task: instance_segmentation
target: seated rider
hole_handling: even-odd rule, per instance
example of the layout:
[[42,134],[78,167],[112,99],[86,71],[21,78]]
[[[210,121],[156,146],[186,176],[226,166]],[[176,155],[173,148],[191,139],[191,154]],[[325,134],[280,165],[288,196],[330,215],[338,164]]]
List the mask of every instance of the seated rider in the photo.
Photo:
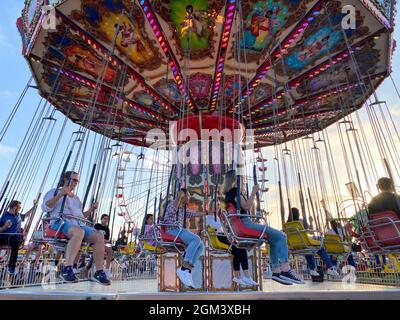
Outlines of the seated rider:
[[[215,201],[212,201],[210,206],[211,210],[210,214],[206,216],[205,222],[207,227],[209,226],[214,229],[219,233],[217,237],[219,241],[231,247],[231,253],[233,256],[233,264],[234,276],[233,281],[238,284],[246,286],[256,286],[259,284],[253,280],[249,272],[248,258],[247,249],[238,248],[234,245],[231,246],[231,244],[225,235],[222,235],[223,231],[221,222],[217,216],[214,216],[213,212],[215,212]],[[242,278],[239,271],[241,266],[243,271],[244,276]]]
[[394,184],[392,179],[384,177],[379,179],[377,185],[378,189],[382,192],[378,195],[372,199],[368,206],[369,215],[376,213],[391,211],[396,213],[400,219],[400,195],[396,194]]
[[186,218],[197,217],[206,215],[206,212],[195,212],[186,208],[187,203],[189,202],[190,194],[186,189],[182,188],[177,194],[176,199],[168,203],[163,219],[163,224],[175,224],[178,226],[166,226],[166,232],[175,237],[179,234],[179,238],[184,242],[186,248],[185,251],[183,265],[177,269],[177,275],[185,286],[196,288],[192,278],[192,270],[204,250],[204,245],[199,236],[194,234],[187,229],[181,229],[184,225],[184,218],[186,212]]
[[[94,245],[94,255],[96,270],[93,279],[99,283],[105,285],[110,285],[111,282],[103,270],[104,260],[104,237],[102,233],[87,225],[72,218],[72,217],[87,218],[97,208],[97,204],[93,204],[88,211],[83,212],[83,205],[80,199],[74,192],[79,182],[79,175],[77,172],[69,171],[62,174],[57,189],[52,189],[46,193],[43,199],[42,207],[43,211],[48,212],[52,218],[56,218],[50,223],[50,229],[57,231],[62,226],[61,231],[68,239],[65,256],[65,266],[61,273],[61,277],[67,282],[78,282],[73,270],[74,261],[78,254],[83,240]],[[68,215],[64,218],[65,222],[61,225],[62,221],[60,215]]]
[[21,227],[22,221],[31,215],[36,209],[37,201],[34,201],[34,205],[28,212],[24,214],[19,214],[22,207],[20,201],[12,200],[9,205],[8,209],[2,216],[0,220],[0,245],[7,245],[11,247],[11,252],[10,254],[7,272],[13,276],[16,272],[16,265],[18,257],[18,250],[22,242],[22,232]]
[[[282,284],[291,285],[294,283],[299,284],[303,284],[305,283],[290,266],[289,261],[288,247],[286,234],[269,226],[253,223],[249,217],[242,217],[241,220],[246,227],[259,231],[266,230],[267,240],[270,247],[270,255],[272,267],[272,279]],[[238,194],[237,183],[237,177],[235,169],[226,173],[224,184],[225,204],[232,204],[237,211],[237,198]],[[248,198],[242,193],[240,193],[240,214],[247,215],[254,203],[256,195],[259,189],[257,185],[255,185],[249,198]],[[242,185],[240,190],[245,190],[244,185]]]
[[[334,266],[330,257],[326,251],[322,246],[317,252],[317,253],[322,259],[328,269],[326,274],[333,276],[339,276],[335,266]],[[305,255],[305,256],[310,273],[311,276],[319,276],[314,256],[310,254]],[[300,215],[299,210],[298,208],[292,207],[287,222],[298,221],[302,223],[305,228],[303,219],[300,219]]]

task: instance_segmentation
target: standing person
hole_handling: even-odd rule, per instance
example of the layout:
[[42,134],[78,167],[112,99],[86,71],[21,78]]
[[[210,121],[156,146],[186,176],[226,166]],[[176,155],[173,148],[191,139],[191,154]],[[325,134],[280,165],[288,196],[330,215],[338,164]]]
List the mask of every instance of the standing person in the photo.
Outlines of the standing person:
[[65,266],[61,273],[61,277],[67,282],[78,282],[74,273],[73,268],[74,261],[78,254],[83,240],[88,243],[92,243],[94,247],[94,258],[97,271],[94,275],[93,280],[104,285],[112,284],[103,270],[104,260],[104,239],[103,234],[95,229],[73,219],[73,217],[84,218],[88,218],[91,213],[97,208],[97,203],[93,204],[88,211],[83,212],[83,205],[79,197],[74,193],[79,181],[79,175],[77,172],[69,171],[62,174],[57,189],[53,189],[47,192],[43,200],[42,207],[43,211],[49,212],[52,218],[56,218],[50,225],[51,230],[58,230],[61,226],[62,221],[60,215],[65,215],[64,222],[60,231],[69,239],[66,249],[65,256]]
[[10,203],[7,211],[3,215],[0,220],[0,245],[7,245],[11,247],[11,253],[9,258],[9,262],[7,272],[12,275],[15,275],[16,264],[18,257],[18,250],[21,243],[22,234],[21,233],[21,225],[23,220],[27,218],[36,210],[37,202],[35,199],[34,205],[29,211],[24,214],[20,214],[21,207],[21,202],[13,199]]
[[[226,236],[222,235],[217,235],[218,240],[223,243],[231,246],[231,253],[233,256],[233,270],[234,275],[233,282],[242,285],[252,286],[256,286],[259,284],[253,280],[249,272],[248,258],[247,249],[238,248],[230,243]],[[210,213],[206,218],[205,222],[207,227],[211,227],[221,234],[223,234],[223,230],[221,222],[219,218]],[[213,201],[209,208],[212,208],[211,212],[215,211],[215,205],[213,205],[214,201]],[[242,278],[240,275],[240,267],[242,267],[243,272],[244,276]]]
[[106,275],[110,278],[111,276],[110,266],[113,259],[114,254],[112,248],[111,249],[110,238],[109,219],[109,215],[105,214],[103,214],[100,219],[100,223],[95,224],[94,227],[97,230],[103,233],[105,242],[105,255],[106,259],[105,270]]
[[120,232],[119,236],[115,244],[112,248],[114,251],[118,251],[119,247],[127,246],[128,239],[126,235],[126,230],[124,229],[123,228]]
[[180,232],[181,228],[183,228],[185,212],[186,212],[186,218],[205,216],[206,212],[195,212],[185,208],[185,207],[189,200],[190,194],[184,187],[177,194],[176,199],[168,204],[163,219],[163,223],[168,224],[177,224],[177,227],[169,226],[166,227],[166,232],[175,237],[179,234],[179,238],[183,241],[186,247],[183,264],[177,270],[177,274],[184,285],[196,288],[193,282],[192,275],[192,270],[195,264],[203,252],[205,246],[199,236],[194,234],[185,228]]
[[[316,252],[322,259],[328,269],[326,274],[333,276],[339,276],[336,267],[334,266],[331,258],[323,247],[322,247]],[[307,262],[307,265],[310,271],[310,275],[319,277],[320,275],[317,270],[316,262],[315,261],[315,257],[311,254],[305,254],[305,258]],[[299,208],[292,207],[287,222],[297,221],[301,223],[305,229],[307,229],[307,225],[305,220],[300,218]]]
[[[272,267],[272,279],[282,284],[289,285],[294,283],[299,284],[303,284],[305,283],[290,266],[287,241],[286,235],[282,232],[271,227],[259,224],[253,223],[249,217],[242,217],[241,219],[243,223],[249,228],[260,231],[266,230],[267,240],[270,247],[270,255]],[[238,193],[237,184],[237,177],[235,169],[226,173],[224,184],[225,204],[232,204],[237,211],[237,197]],[[250,196],[248,199],[242,192],[240,195],[240,214],[246,215],[247,213],[252,207],[255,201],[256,195],[259,189],[257,185],[254,185]],[[243,185],[240,190],[245,190]]]

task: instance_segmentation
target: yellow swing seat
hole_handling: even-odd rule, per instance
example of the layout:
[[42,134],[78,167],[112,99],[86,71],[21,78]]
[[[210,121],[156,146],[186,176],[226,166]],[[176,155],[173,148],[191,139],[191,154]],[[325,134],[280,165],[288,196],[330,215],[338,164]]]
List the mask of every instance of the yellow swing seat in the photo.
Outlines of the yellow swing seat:
[[148,241],[144,241],[142,246],[143,250],[150,252],[157,253],[165,253],[166,251],[166,249],[164,247],[156,246],[151,245]]
[[209,226],[207,228],[207,232],[211,247],[215,250],[221,250],[228,251],[230,247],[230,246],[224,243],[223,243],[219,240],[217,235],[215,229]]
[[299,221],[291,221],[293,222],[288,222],[283,225],[283,231],[286,232],[288,245],[290,250],[295,251],[305,250],[316,251],[321,247],[321,241],[311,238],[309,234],[317,231],[313,230],[304,229],[303,224]]
[[324,237],[324,247],[327,252],[331,254],[345,254],[349,253],[351,249],[350,244],[351,243],[343,242],[339,234],[325,234]]

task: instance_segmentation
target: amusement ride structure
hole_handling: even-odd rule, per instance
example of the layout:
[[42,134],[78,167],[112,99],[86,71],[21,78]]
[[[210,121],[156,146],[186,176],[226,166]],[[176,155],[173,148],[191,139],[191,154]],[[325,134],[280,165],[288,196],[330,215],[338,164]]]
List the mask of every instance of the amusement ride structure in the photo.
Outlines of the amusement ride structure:
[[[359,282],[400,286],[400,221],[395,213],[385,212],[367,217],[367,204],[378,191],[375,185],[380,176],[389,176],[397,187],[400,183],[400,135],[388,102],[379,100],[377,89],[385,81],[392,81],[399,98],[395,82],[391,79],[392,59],[396,46],[393,36],[396,15],[395,1],[387,0],[263,0],[26,0],[23,12],[17,23],[22,39],[22,52],[33,75],[0,133],[1,143],[28,89],[36,90],[42,98],[15,159],[0,190],[0,204],[3,211],[11,199],[41,199],[46,187],[54,187],[60,174],[73,169],[82,175],[80,192],[85,209],[94,203],[100,204],[88,223],[97,222],[103,212],[109,214],[112,238],[126,231],[129,240],[118,249],[118,258],[113,262],[114,279],[120,279],[139,259],[157,280],[158,291],[232,292],[250,289],[255,295],[268,292],[269,248],[264,233],[249,233],[233,210],[217,205],[224,174],[239,162],[243,163],[238,180],[244,179],[247,190],[257,183],[260,187],[253,216],[259,223],[274,224],[286,233],[293,264],[306,279],[310,275],[302,269],[305,254],[314,255],[322,247],[344,265],[352,251],[357,258],[356,274]],[[175,274],[184,249],[179,237],[167,236],[162,220],[166,205],[183,186],[191,193],[188,209],[200,212],[207,211],[221,219],[224,232],[232,244],[248,250],[252,276],[260,285],[243,288],[232,284],[232,259],[229,246],[219,242],[216,231],[206,227],[203,219],[191,219],[187,227],[203,239],[207,250],[192,274],[198,289],[186,288]],[[41,260],[53,247],[62,252],[67,240],[60,232],[49,232],[45,215],[38,208],[25,224],[24,233],[26,246],[45,246]],[[153,237],[143,237],[146,214],[156,217]],[[287,222],[291,207],[298,207],[309,228],[297,221]],[[343,224],[344,236],[328,234],[331,220]],[[371,261],[382,254],[386,259],[379,276]],[[217,132],[219,144],[215,144],[204,132]],[[22,286],[7,277],[8,288]],[[90,256],[91,246],[85,245],[82,250]],[[130,280],[131,291],[135,291],[135,280]],[[228,138],[220,132],[236,132]],[[396,292],[387,287],[388,298]],[[69,144],[61,142],[70,135]],[[179,155],[188,161],[176,161]],[[41,294],[33,289],[30,294]]]

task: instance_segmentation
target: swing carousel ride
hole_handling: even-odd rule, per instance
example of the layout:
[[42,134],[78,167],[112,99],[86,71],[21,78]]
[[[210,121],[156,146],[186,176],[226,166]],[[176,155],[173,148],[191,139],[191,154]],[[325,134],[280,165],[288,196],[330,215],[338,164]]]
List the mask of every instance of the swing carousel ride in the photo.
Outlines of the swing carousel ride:
[[[207,165],[173,165],[171,142],[174,130],[191,129],[198,134],[205,129],[237,129],[240,133],[239,146],[251,135],[253,146],[239,152],[246,163],[244,176],[248,188],[257,183],[262,186],[257,196],[256,216],[270,223],[276,221],[287,235],[292,261],[301,274],[303,254],[315,254],[321,246],[339,257],[347,257],[352,242],[361,248],[357,253],[357,285],[353,291],[338,288],[336,279],[321,285],[332,298],[373,296],[374,291],[384,292],[387,298],[394,297],[400,284],[399,256],[400,250],[398,218],[388,218],[390,222],[383,227],[365,219],[366,204],[377,191],[375,184],[380,175],[385,174],[399,184],[400,178],[399,135],[387,103],[378,99],[376,89],[391,75],[391,60],[396,46],[393,36],[395,17],[395,1],[385,0],[282,0],[152,0],[27,0],[21,18],[16,22],[22,38],[22,51],[33,77],[25,89],[34,88],[46,102],[36,121],[53,131],[56,113],[65,116],[65,124],[77,127],[54,177],[67,170],[78,169],[86,176],[84,206],[99,201],[99,210],[91,217],[96,223],[102,212],[110,212],[113,233],[123,230],[128,232],[129,244],[120,250],[114,265],[113,279],[122,279],[126,265],[135,265],[137,256],[150,256],[146,263],[147,269],[158,275],[144,285],[159,291],[194,291],[181,285],[175,273],[182,252],[177,239],[165,239],[162,230],[162,215],[165,205],[182,186],[192,193],[188,208],[201,212],[210,211],[226,172],[233,167],[213,148],[201,155],[208,159]],[[253,276],[259,287],[244,288],[232,286],[232,275],[217,271],[232,269],[229,248],[220,243],[201,220],[190,220],[189,228],[200,235],[206,243],[206,252],[193,277],[201,294],[211,291],[218,292],[225,298],[243,290],[252,290],[255,297],[271,298],[275,292],[289,298],[292,293],[272,285],[268,277],[268,246],[263,245],[262,236],[249,235],[223,210],[223,229],[231,242],[248,250]],[[3,205],[15,195],[26,196],[34,184],[32,173],[15,161],[1,190]],[[319,233],[326,234],[332,219],[346,226],[346,240],[326,235],[325,241],[309,236],[305,229],[286,222],[291,206],[298,206],[304,219]],[[44,229],[43,214],[38,212],[25,225],[26,242],[58,245],[58,238],[49,238]],[[21,153],[36,169],[45,144],[33,123],[27,134],[38,137],[23,143]],[[145,215],[152,213],[162,232],[147,243],[143,237]],[[65,297],[78,295],[72,291],[79,286],[87,290],[82,296],[107,295],[104,290],[99,292],[83,283],[64,286]],[[63,147],[57,142],[36,198],[40,197],[52,169],[55,155]],[[371,264],[371,256],[387,255],[389,261],[379,275]],[[5,289],[7,296],[41,295],[40,289]],[[120,281],[118,285],[131,292],[145,280],[130,275],[129,281]],[[328,131],[336,127],[341,155],[334,154]],[[22,192],[16,186],[15,177],[29,179]],[[312,287],[307,287],[298,297],[317,297]],[[112,288],[107,294],[114,298],[129,297]],[[196,143],[186,156],[201,157],[194,150],[200,150]],[[347,200],[343,190],[345,185],[350,196]],[[343,172],[339,172],[339,161],[344,163]],[[149,260],[157,262],[149,268]],[[185,143],[186,135],[178,145]]]

